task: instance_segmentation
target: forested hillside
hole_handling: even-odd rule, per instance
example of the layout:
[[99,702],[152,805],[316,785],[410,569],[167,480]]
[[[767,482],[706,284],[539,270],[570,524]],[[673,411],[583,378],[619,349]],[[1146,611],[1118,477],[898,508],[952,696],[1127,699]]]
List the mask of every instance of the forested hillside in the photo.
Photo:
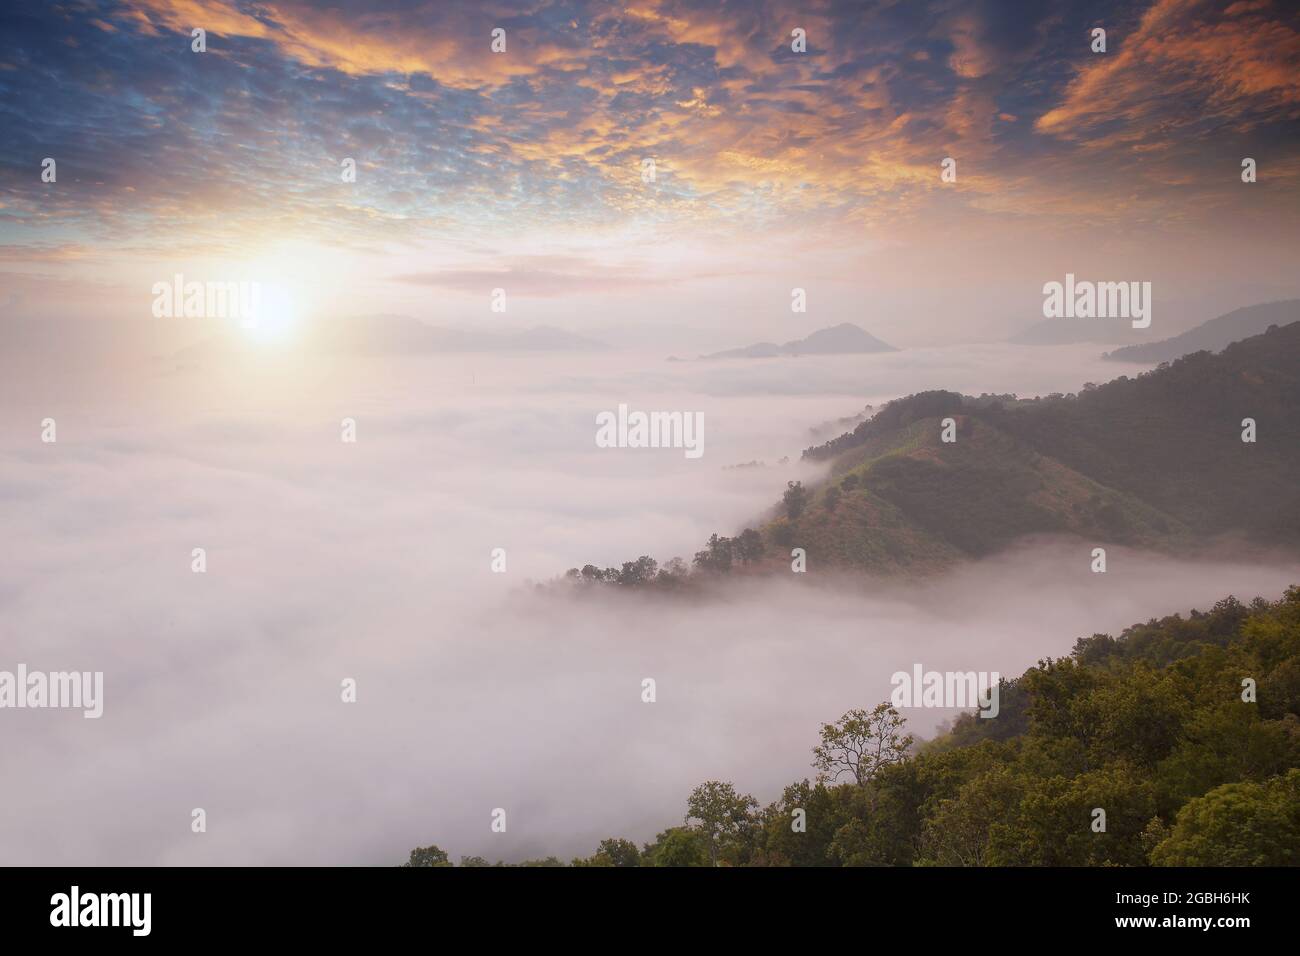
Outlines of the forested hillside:
[[[1291,587],[1279,601],[1222,599],[1208,612],[1176,615],[1127,628],[1118,638],[1102,634],[1079,639],[1069,657],[1045,660],[1019,677],[999,684],[1000,712],[991,720],[966,714],[945,734],[918,746],[906,734],[905,719],[888,705],[851,713],[823,727],[812,759],[821,779],[794,781],[766,808],[728,782],[708,780],[689,795],[682,820],[642,847],[622,838],[605,839],[591,857],[571,861],[583,866],[855,866],[859,865],[1030,866],[1223,866],[1300,865],[1300,587]],[[449,855],[434,845],[413,851],[408,866],[451,865]],[[462,865],[488,865],[482,858],[462,858]],[[554,857],[532,865],[563,865]]]
[[[737,536],[714,535],[692,559],[661,568],[648,555],[617,568],[577,567],[568,573],[576,581],[682,587],[692,572],[729,573],[739,569],[788,568],[792,548],[802,548],[817,567],[847,567],[879,572],[927,571],[995,552],[1027,534],[1073,533],[1096,545],[1117,544],[1183,554],[1198,553],[1229,537],[1269,546],[1296,547],[1300,536],[1300,322],[1232,344],[1219,355],[1201,351],[1138,376],[1084,387],[1080,393],[1022,400],[1010,395],[967,396],[934,390],[891,402],[852,431],[804,452],[804,459],[829,462],[829,478],[813,488],[791,481],[773,515]],[[952,441],[943,441],[948,418]],[[1255,441],[1242,440],[1249,426]]]
[[1102,357],[1115,361],[1144,362],[1167,362],[1197,351],[1218,351],[1236,341],[1265,332],[1272,325],[1284,326],[1300,320],[1300,300],[1291,299],[1242,308],[1208,321],[1179,335],[1159,341],[1132,345],[1107,353]]

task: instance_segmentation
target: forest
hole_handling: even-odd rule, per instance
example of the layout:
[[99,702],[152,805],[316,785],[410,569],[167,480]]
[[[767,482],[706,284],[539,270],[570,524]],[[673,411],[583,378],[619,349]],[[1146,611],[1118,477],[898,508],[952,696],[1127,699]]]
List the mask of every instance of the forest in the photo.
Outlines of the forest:
[[[689,563],[678,557],[661,566],[647,555],[615,567],[582,566],[566,572],[570,583],[683,588],[726,573],[789,571],[794,547],[804,550],[809,567],[850,569],[878,574],[928,573],[996,553],[1026,535],[1075,535],[1095,545],[1115,544],[1165,553],[1247,546],[1293,550],[1300,539],[1300,420],[1292,413],[1300,404],[1300,321],[1232,344],[1221,353],[1196,352],[1137,376],[1084,386],[1079,393],[1020,400],[1014,395],[965,396],[949,391],[926,391],[890,402],[852,431],[803,452],[804,460],[827,463],[827,474],[815,482],[789,481],[770,513],[734,537],[715,533]],[[952,442],[942,438],[947,420],[953,421]]]
[[[1068,656],[1042,660],[1018,677],[999,682],[1000,711],[994,720],[965,713],[934,739],[919,742],[907,732],[905,716],[886,702],[852,710],[817,730],[810,763],[816,774],[791,782],[776,800],[764,805],[730,781],[706,780],[688,794],[681,817],[665,808],[665,829],[642,845],[618,835],[603,839],[588,858],[525,860],[521,866],[1300,866],[1300,588],[1297,584],[1277,600],[1223,598],[1209,609],[1133,624],[1116,637],[1102,633],[1079,638]],[[405,866],[453,866],[449,853],[435,844],[413,849]],[[460,866],[505,865],[477,857],[460,857]]]

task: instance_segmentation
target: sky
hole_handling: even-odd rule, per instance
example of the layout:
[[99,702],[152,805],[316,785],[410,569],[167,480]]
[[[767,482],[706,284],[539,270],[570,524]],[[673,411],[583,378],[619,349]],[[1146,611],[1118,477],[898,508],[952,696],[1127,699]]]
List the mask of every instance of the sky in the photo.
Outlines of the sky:
[[[1300,294],[1293,262],[1300,189],[1300,17],[1284,2],[1165,0],[1145,4],[945,0],[922,2],[470,2],[221,3],[206,0],[6,5],[0,18],[0,306],[6,318],[148,319],[153,284],[179,273],[200,281],[255,280],[285,288],[304,319],[389,313],[460,327],[545,324],[667,350],[789,339],[847,320],[900,347],[1000,340],[1041,318],[1042,285],[1070,273],[1103,281],[1153,281],[1156,326],[1173,332],[1243,305]],[[808,312],[791,313],[791,289],[807,290]],[[1258,181],[1241,182],[1242,158],[1256,159]],[[492,289],[506,290],[506,314],[490,311]],[[1095,27],[1106,29],[1106,52],[1092,52]],[[56,160],[56,181],[41,181],[43,159]],[[192,50],[192,29],[206,30],[206,52]],[[941,162],[956,160],[956,181],[942,182]],[[355,160],[356,182],[343,182],[343,160]],[[806,52],[793,51],[793,30],[804,30]],[[505,51],[492,52],[495,29],[504,30]]]

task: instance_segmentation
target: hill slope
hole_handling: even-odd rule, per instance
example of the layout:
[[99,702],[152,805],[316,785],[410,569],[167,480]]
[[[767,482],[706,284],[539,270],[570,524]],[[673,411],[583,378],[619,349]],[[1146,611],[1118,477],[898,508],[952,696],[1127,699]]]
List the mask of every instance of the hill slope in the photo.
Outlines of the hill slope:
[[1300,320],[1300,300],[1293,299],[1242,308],[1208,321],[1180,335],[1160,341],[1133,345],[1118,349],[1102,356],[1108,360],[1153,363],[1172,361],[1193,352],[1205,350],[1218,352],[1235,341],[1265,332],[1272,325],[1284,326]]
[[[792,781],[766,808],[720,779],[701,786],[727,802],[737,825],[721,836],[690,824],[668,828],[640,849],[629,840],[606,839],[591,857],[572,860],[574,866],[709,866],[711,853],[729,866],[1300,866],[1300,587],[1293,586],[1277,601],[1224,598],[1209,609],[1133,625],[1118,635],[1079,637],[1070,655],[1041,661],[1018,677],[998,680],[996,717],[960,714],[950,730],[915,748],[904,736],[906,716],[882,703],[872,715],[883,715],[877,731],[854,730],[881,759],[865,777]],[[413,850],[407,866],[449,866],[448,855],[435,845]],[[1091,825],[1096,807],[1106,808],[1107,827],[1096,833]],[[1254,677],[1257,695],[1243,698],[1242,675]],[[789,822],[798,810],[806,813],[807,829],[794,831]],[[561,865],[552,857],[520,865]],[[852,712],[822,731],[845,727]],[[664,822],[682,819],[665,806]],[[462,867],[486,862],[462,858]]]
[[[1115,544],[1183,553],[1233,539],[1294,550],[1300,541],[1300,322],[1231,345],[1219,355],[1201,351],[1131,379],[1126,376],[1079,393],[1018,401],[1014,396],[968,397],[945,391],[922,392],[890,403],[852,431],[804,452],[805,459],[830,463],[828,479],[811,489],[791,481],[773,516],[734,538],[713,535],[689,566],[677,559],[662,568],[648,555],[619,568],[575,567],[566,577],[579,583],[682,588],[715,574],[789,569],[791,548],[801,548],[821,567],[857,568],[877,572],[923,572],[994,553],[1025,534],[1075,534],[1097,545]],[[1254,419],[1257,441],[1244,443],[1242,421]],[[955,442],[941,440],[947,418],[952,418]]]
[[[1170,549],[1231,532],[1269,544],[1295,544],[1300,536],[1300,322],[1230,346],[1220,355],[1200,352],[1133,379],[1123,377],[1080,394],[1023,401],[993,397],[974,399],[947,392],[924,393],[894,402],[852,432],[803,453],[806,459],[831,461],[831,479],[797,515],[777,518],[764,531],[779,542],[796,541],[830,559],[875,569],[921,562],[948,549],[970,557],[986,554],[1029,532],[1073,532],[1104,542]],[[941,442],[941,421],[950,416],[957,422],[956,442]],[[1256,420],[1259,440],[1248,444],[1241,439],[1243,418]],[[925,547],[914,544],[923,531]]]
[[757,358],[782,356],[838,354],[858,354],[899,351],[893,347],[873,336],[858,326],[851,323],[843,323],[836,326],[819,330],[802,339],[788,342],[783,345],[767,342],[759,343],[742,348],[723,351],[702,356],[702,359]]

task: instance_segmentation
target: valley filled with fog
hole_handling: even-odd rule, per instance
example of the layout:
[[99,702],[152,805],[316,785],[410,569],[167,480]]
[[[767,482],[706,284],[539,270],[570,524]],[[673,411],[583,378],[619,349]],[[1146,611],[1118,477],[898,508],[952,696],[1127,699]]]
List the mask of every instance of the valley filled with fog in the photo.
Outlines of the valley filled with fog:
[[[0,361],[0,668],[104,671],[104,716],[86,721],[78,711],[13,710],[0,727],[0,772],[8,787],[0,841],[11,864],[397,864],[418,844],[503,860],[590,853],[606,835],[645,841],[681,820],[686,793],[705,779],[724,779],[765,802],[807,775],[819,723],[888,698],[891,673],[913,666],[1017,675],[1041,657],[1067,655],[1076,639],[1235,595],[1275,597],[1300,578],[1300,562],[1205,555],[1159,556],[1111,548],[1107,575],[1089,573],[1089,543],[1046,538],[927,580],[841,578],[823,573],[810,553],[808,574],[768,580],[735,579],[702,597],[540,593],[530,586],[579,565],[691,556],[711,533],[733,534],[768,512],[790,480],[817,481],[819,470],[798,460],[817,426],[926,388],[1033,395],[1070,390],[1147,368],[1100,361],[1098,346],[970,345],[869,355],[668,363],[662,354],[478,354],[339,358],[257,348],[207,364],[139,353],[107,363],[54,349],[7,352]],[[692,461],[679,449],[597,448],[595,415],[619,407],[704,414],[703,456]],[[907,710],[911,730],[929,736],[951,711]],[[190,833],[190,810],[207,810],[205,838]],[[488,831],[495,807],[508,810],[508,833]],[[655,678],[658,701],[641,703],[641,680]],[[206,549],[207,572],[191,573],[191,550]],[[357,703],[340,702],[343,679],[356,679]],[[41,442],[43,419],[57,421],[57,443]],[[342,419],[356,421],[356,443],[340,441]],[[506,573],[490,569],[495,548],[506,550]]]

